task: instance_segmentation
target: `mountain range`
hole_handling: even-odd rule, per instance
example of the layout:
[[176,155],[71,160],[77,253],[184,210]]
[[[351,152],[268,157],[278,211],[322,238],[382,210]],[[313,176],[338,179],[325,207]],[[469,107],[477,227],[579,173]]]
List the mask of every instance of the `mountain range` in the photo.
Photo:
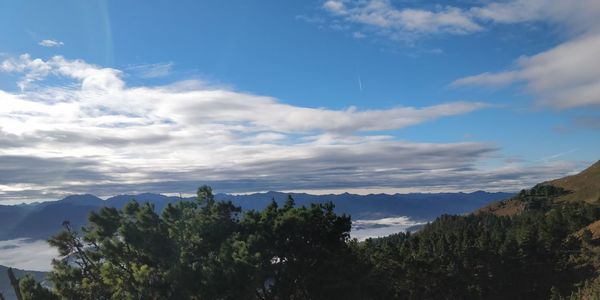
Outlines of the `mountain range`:
[[[347,194],[314,195],[302,193],[293,193],[271,192],[241,195],[217,194],[216,199],[221,200],[229,200],[246,210],[253,209],[261,209],[267,206],[273,199],[280,203],[286,200],[289,195],[293,197],[298,205],[308,205],[312,203],[334,202],[337,212],[351,215],[354,220],[361,219],[376,219],[403,216],[420,221],[429,221],[442,214],[464,214],[495,201],[511,197],[514,194],[498,192],[494,193],[478,191],[470,193],[438,193],[378,194],[363,195]],[[178,201],[193,201],[193,197],[185,198],[145,193],[136,195],[119,195],[104,200],[93,195],[72,195],[60,200],[29,204],[13,205],[0,205],[0,240],[20,238],[45,239],[59,231],[63,222],[67,220],[76,228],[85,224],[89,213],[105,206],[121,208],[128,202],[133,199],[141,203],[147,202],[153,204],[157,211],[161,211],[169,203],[174,203]]]

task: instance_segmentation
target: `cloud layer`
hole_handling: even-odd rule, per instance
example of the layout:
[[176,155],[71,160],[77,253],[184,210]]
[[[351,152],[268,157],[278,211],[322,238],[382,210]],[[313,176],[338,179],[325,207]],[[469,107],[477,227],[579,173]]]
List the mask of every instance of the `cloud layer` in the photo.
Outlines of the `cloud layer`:
[[123,72],[57,56],[44,60],[23,55],[3,61],[0,70],[21,76],[18,80],[19,91],[0,91],[0,199],[7,200],[58,197],[67,193],[93,193],[101,196],[139,192],[190,193],[200,184],[211,184],[221,192],[247,192],[269,190],[345,190],[376,188],[392,190],[402,188],[433,190],[513,189],[547,178],[548,174],[564,174],[572,165],[549,165],[532,171],[523,166],[509,166],[503,169],[479,169],[481,161],[497,155],[497,147],[486,143],[419,143],[401,140],[395,135],[383,135],[382,131],[400,129],[440,118],[468,113],[486,107],[483,103],[454,102],[425,107],[399,107],[375,110],[362,110],[352,107],[342,110],[293,106],[273,98],[214,87],[195,81],[185,81],[163,86],[128,86],[123,79]]
[[58,253],[56,249],[51,247],[45,240],[30,240],[21,238],[23,239],[6,240],[0,241],[0,265],[26,270],[37,271],[43,271],[47,272],[52,270],[51,263],[53,259],[58,257]]
[[407,217],[402,216],[400,217],[389,218],[370,220],[354,220],[352,223],[351,237],[359,240],[360,241],[370,238],[374,238],[386,236],[405,231],[411,227],[425,224],[425,223],[412,220]]

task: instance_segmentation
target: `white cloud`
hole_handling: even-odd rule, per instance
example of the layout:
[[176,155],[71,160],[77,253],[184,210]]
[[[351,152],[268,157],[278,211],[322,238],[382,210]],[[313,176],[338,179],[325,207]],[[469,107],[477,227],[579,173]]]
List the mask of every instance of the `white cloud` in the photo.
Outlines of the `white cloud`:
[[326,1],[323,5],[324,8],[335,13],[339,14],[343,14],[347,13],[344,11],[346,10],[345,6],[342,1],[338,1],[330,0],[328,1]]
[[44,39],[46,40],[43,40],[38,43],[40,46],[47,47],[61,47],[65,44],[61,41],[49,39]]
[[[325,131],[344,132],[398,129],[442,117],[466,113],[486,106],[481,103],[457,102],[421,108],[401,107],[384,110],[374,110],[358,111],[354,106],[346,110],[331,110],[323,108],[311,108],[288,105],[269,97],[246,94],[228,90],[207,88],[177,91],[178,86],[126,88],[118,70],[90,65],[80,60],[66,60],[58,55],[47,61],[32,59],[27,55],[22,55],[18,60],[10,59],[3,62],[1,69],[8,72],[21,72],[25,74],[19,85],[23,90],[30,84],[43,79],[50,74],[69,77],[78,80],[81,84],[81,88],[64,90],[45,89],[19,95],[6,95],[12,106],[6,106],[6,113],[21,111],[22,106],[38,114],[56,110],[59,106],[61,114],[70,111],[72,120],[81,121],[80,117],[94,125],[110,126],[128,120],[138,122],[150,118],[154,121],[177,121],[190,125],[200,126],[210,122],[219,123],[238,123],[239,130],[269,130],[293,133],[298,132]],[[39,99],[23,99],[24,97],[31,98],[46,97],[50,99],[62,99],[75,96],[77,101],[63,101],[53,104],[40,104]]]
[[16,58],[4,60],[0,66],[0,71],[24,73],[24,77],[18,84],[21,89],[25,89],[30,84],[43,79],[50,75],[69,77],[80,81],[81,85],[81,89],[86,91],[93,90],[118,90],[122,88],[124,84],[119,76],[121,72],[110,68],[101,68],[88,64],[81,60],[66,60],[61,56],[55,56],[46,61],[38,58],[33,60],[28,53]]
[[0,67],[5,72],[22,73],[21,92],[0,91],[0,197],[4,200],[57,197],[66,193],[87,192],[105,196],[121,193],[148,192],[192,192],[198,184],[209,183],[222,192],[246,192],[266,190],[388,189],[405,188],[469,190],[476,189],[510,189],[521,187],[573,167],[564,165],[530,170],[525,166],[507,170],[486,170],[477,168],[480,161],[495,155],[496,146],[484,143],[419,143],[400,140],[396,135],[384,135],[379,131],[399,129],[444,117],[465,114],[487,106],[481,103],[455,102],[424,107],[397,107],[388,109],[360,110],[353,107],[343,110],[294,106],[270,97],[244,93],[191,81],[186,81],[164,86],[148,86],[128,87],[122,77],[122,71],[92,65],[80,60],[69,60],[59,56],[44,60],[23,56],[3,61]]

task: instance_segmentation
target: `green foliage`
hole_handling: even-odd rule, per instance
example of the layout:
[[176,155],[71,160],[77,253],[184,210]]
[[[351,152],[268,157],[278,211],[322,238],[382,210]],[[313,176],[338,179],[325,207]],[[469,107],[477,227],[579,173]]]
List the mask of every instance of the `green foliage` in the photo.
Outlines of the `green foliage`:
[[[262,211],[249,211],[244,213],[230,202],[215,202],[211,189],[206,186],[199,188],[197,202],[179,202],[174,205],[168,205],[160,216],[151,205],[141,205],[133,200],[121,210],[106,207],[90,215],[88,224],[79,235],[65,222],[65,230],[51,239],[50,243],[58,249],[63,258],[53,262],[54,268],[49,277],[54,285],[52,291],[43,290],[60,299],[321,299],[329,299],[337,297],[360,298],[360,280],[362,272],[348,242],[351,225],[350,217],[335,215],[332,204],[315,204],[308,207],[296,207],[291,197],[280,209],[275,202]],[[39,293],[40,287],[25,278],[22,282],[29,293]]]
[[58,300],[59,298],[53,293],[49,290],[44,287],[39,283],[35,281],[34,277],[27,275],[19,280],[19,285],[21,293],[22,300]]
[[525,202],[525,208],[529,210],[546,210],[550,208],[554,198],[567,194],[568,192],[563,189],[562,188],[550,185],[539,184],[530,189],[522,190],[517,196],[521,201]]
[[552,206],[548,211],[531,210],[514,217],[501,217],[491,214],[460,216],[443,216],[427,226],[417,234],[399,234],[380,239],[366,241],[361,247],[363,258],[371,261],[374,267],[369,277],[383,283],[377,286],[379,292],[385,287],[390,287],[380,298],[424,299],[547,299],[559,295],[561,291],[571,291],[574,285],[593,274],[592,266],[575,262],[574,257],[581,257],[581,242],[572,233],[600,218],[600,209],[596,206],[579,203]]

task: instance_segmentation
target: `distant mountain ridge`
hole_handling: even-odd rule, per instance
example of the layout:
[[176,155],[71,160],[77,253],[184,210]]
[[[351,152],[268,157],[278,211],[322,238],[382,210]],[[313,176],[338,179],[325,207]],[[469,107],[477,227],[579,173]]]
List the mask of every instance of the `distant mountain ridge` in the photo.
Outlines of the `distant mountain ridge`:
[[[375,219],[400,216],[407,216],[412,219],[425,221],[433,219],[442,214],[464,214],[495,201],[513,196],[511,193],[490,193],[481,191],[470,193],[438,193],[382,194],[360,195],[346,193],[342,194],[316,195],[301,193],[293,193],[271,192],[242,195],[216,194],[216,199],[221,200],[229,200],[247,210],[265,208],[273,199],[282,204],[290,194],[298,205],[307,205],[311,203],[317,203],[334,202],[337,212],[351,215],[355,219]],[[193,197],[183,198],[158,194],[145,193],[136,195],[118,195],[105,200],[89,194],[68,196],[61,200],[22,205],[0,205],[0,240],[25,237],[37,239],[45,239],[59,231],[63,222],[67,220],[77,228],[86,224],[89,213],[105,206],[121,208],[132,199],[142,203],[146,202],[152,203],[157,211],[161,211],[169,203],[174,203],[178,201],[193,201]]]

